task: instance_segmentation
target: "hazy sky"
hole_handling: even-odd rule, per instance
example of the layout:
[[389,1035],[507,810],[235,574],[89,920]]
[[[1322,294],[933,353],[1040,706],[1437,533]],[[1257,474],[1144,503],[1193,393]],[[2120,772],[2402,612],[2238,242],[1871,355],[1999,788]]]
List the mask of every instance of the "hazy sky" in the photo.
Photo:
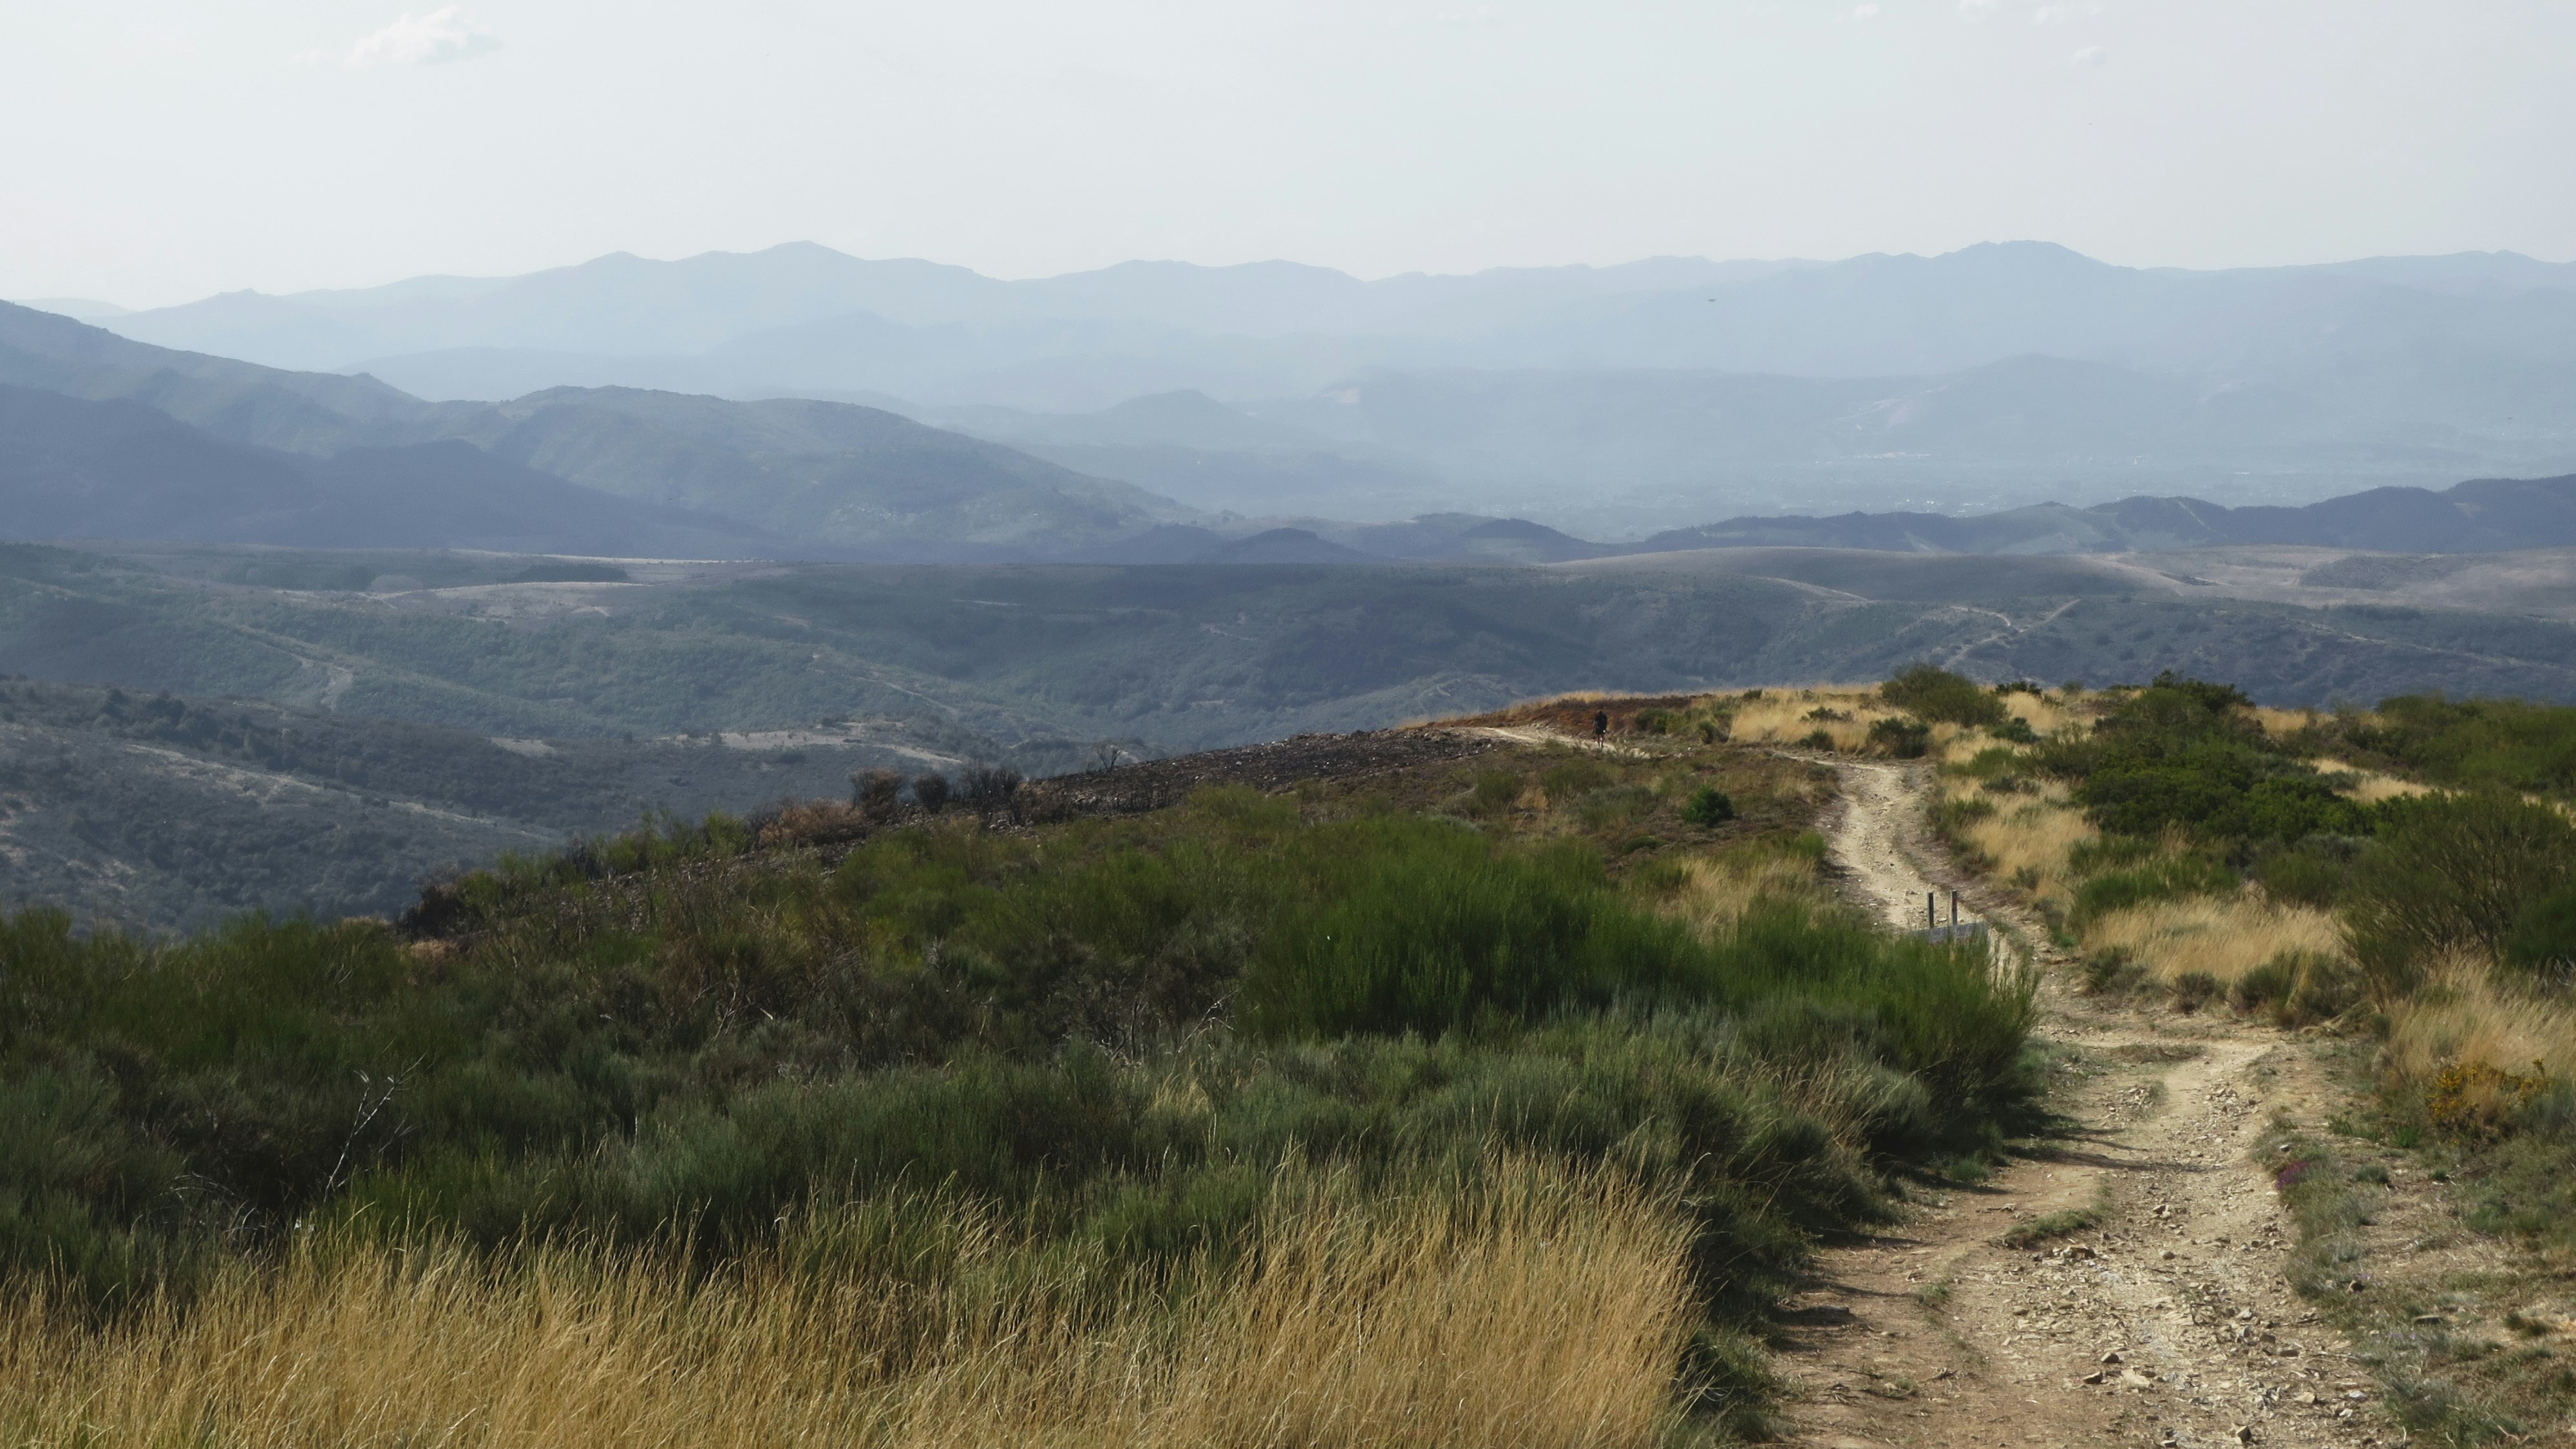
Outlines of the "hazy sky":
[[455,6],[347,0],[0,1],[0,296],[74,295],[152,306],[223,290],[365,285],[425,272],[510,274],[622,249],[660,258],[809,238],[864,256],[918,255],[1022,277],[1153,256],[1222,263],[1284,256],[1373,275],[1667,255],[1830,257],[2041,237],[2120,263],[2209,266],[2496,248],[2576,258],[2576,2],[2557,0],[1766,0],[1233,4],[1218,0],[920,0],[911,4],[498,0]]

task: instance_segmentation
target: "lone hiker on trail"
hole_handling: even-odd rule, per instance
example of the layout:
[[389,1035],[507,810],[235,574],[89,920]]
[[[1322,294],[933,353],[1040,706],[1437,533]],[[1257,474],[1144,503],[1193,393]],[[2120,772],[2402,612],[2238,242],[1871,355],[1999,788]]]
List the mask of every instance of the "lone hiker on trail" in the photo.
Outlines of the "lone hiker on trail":
[[1605,710],[1596,712],[1594,722],[1595,739],[1606,738],[1609,722],[1609,716]]

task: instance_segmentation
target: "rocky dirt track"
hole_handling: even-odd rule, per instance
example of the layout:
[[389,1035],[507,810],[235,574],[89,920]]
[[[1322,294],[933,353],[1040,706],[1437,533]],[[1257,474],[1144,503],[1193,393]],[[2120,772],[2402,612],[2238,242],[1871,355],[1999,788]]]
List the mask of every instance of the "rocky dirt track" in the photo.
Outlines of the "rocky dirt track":
[[[2283,1271],[2293,1232],[2257,1149],[2276,1116],[2312,1128],[2327,1111],[2331,1091],[2306,1051],[2277,1031],[2224,1018],[2096,1007],[2065,989],[2063,962],[2043,958],[2039,1036],[2060,1053],[2052,1107],[2070,1121],[2062,1135],[1975,1187],[1941,1187],[1884,1236],[1824,1252],[1812,1287],[1789,1305],[1787,1437],[1811,1446],[2368,1445],[2403,1441],[2380,1414],[2372,1381],[2288,1288]],[[1845,785],[1831,850],[1849,889],[1895,924],[1921,925],[1924,891],[1961,890],[1963,919],[1991,920],[2019,952],[2044,948],[2045,934],[1997,896],[1948,868],[1921,824],[1921,768],[1836,761]]]

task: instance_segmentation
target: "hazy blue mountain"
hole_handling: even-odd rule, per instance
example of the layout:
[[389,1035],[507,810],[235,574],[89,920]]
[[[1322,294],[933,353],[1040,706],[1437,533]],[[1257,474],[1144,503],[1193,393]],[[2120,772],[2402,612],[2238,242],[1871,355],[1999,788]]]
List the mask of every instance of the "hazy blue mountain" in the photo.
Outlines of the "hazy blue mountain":
[[[2563,361],[2576,353],[2563,324],[2576,302],[2576,268],[2500,253],[2202,273],[2114,267],[2043,242],[1984,244],[1936,257],[1870,255],[1827,264],[1660,259],[1623,266],[1495,270],[1466,277],[1405,276],[1373,281],[1280,261],[1221,268],[1143,261],[1063,277],[1007,282],[917,260],[867,261],[807,244],[657,263],[620,254],[514,279],[424,278],[383,288],[270,297],[243,292],[114,319],[127,337],[285,366],[323,368],[469,349],[534,350],[583,367],[616,357],[647,367],[700,357],[709,376],[817,387],[885,386],[848,380],[874,361],[912,376],[898,394],[926,399],[931,383],[1077,353],[1140,368],[1155,358],[1252,377],[1291,369],[1300,339],[1347,339],[1346,366],[1683,367],[1806,375],[1875,376],[1951,372],[2030,352],[2187,372],[2332,363],[2394,346],[2438,341],[2467,353]],[[1232,358],[1191,354],[1193,340],[1234,339]],[[625,375],[556,381],[635,382]]]
[[[411,539],[371,531],[367,540],[429,545],[461,543],[457,521],[486,506],[494,534],[544,552],[581,548],[569,538],[626,538],[620,552],[691,552],[790,551],[813,557],[985,558],[1058,554],[1194,516],[1196,511],[1122,482],[1085,476],[1044,460],[865,406],[792,399],[747,402],[623,389],[557,389],[496,406],[421,401],[370,378],[293,372],[140,344],[58,316],[0,304],[0,383],[96,401],[125,401],[195,427],[214,440],[331,459],[328,467],[295,470],[272,458],[263,465],[280,489],[328,481],[334,490],[297,506],[307,513],[366,496],[387,520],[410,519],[428,529],[431,501],[453,495],[446,523]],[[152,510],[139,494],[94,516],[150,523]],[[562,532],[582,506],[600,515],[598,526],[578,535]],[[660,506],[651,529],[611,522],[642,519],[632,502]],[[511,530],[540,514],[551,521],[543,535]],[[143,489],[149,481],[128,470],[114,486]],[[222,539],[257,537],[227,523]],[[296,533],[267,541],[319,541]],[[147,536],[171,536],[166,520]]]
[[0,386],[0,539],[175,539],[320,547],[445,547],[618,556],[778,557],[795,551],[787,541],[721,518],[608,496],[520,466],[459,441],[347,450],[327,460],[226,441],[132,401],[95,402],[38,390]]
[[[910,402],[903,410],[1204,508],[1269,518],[1317,514],[1384,521],[1427,510],[1522,514],[1576,533],[1634,535],[1762,507],[1938,508],[2180,492],[2293,503],[2361,488],[2576,468],[2576,268],[2498,252],[2212,272],[2114,267],[2046,243],[2011,241],[1931,257],[1871,255],[1834,262],[1713,263],[1696,259],[1369,280],[1279,261],[1221,268],[1143,261],[1057,278],[1005,282],[922,261],[866,261],[807,244],[657,263],[623,255],[512,279],[425,278],[381,288],[274,298],[242,293],[111,320],[124,335],[298,367],[358,368],[426,398],[499,401],[560,386]],[[1188,391],[1314,442],[1302,447],[1164,402],[1125,418],[1120,407]]]
[[305,452],[333,452],[345,447],[419,442],[437,434],[442,419],[462,416],[469,410],[430,404],[369,378],[286,371],[237,360],[152,346],[55,314],[0,303],[0,384],[42,389],[95,400],[120,399],[138,402],[228,440]]
[[1640,553],[1715,548],[1810,547],[1955,554],[2068,554],[2187,549],[2239,544],[2311,545],[2410,554],[2469,553],[2576,546],[2576,474],[2552,478],[2473,480],[2439,491],[2416,488],[2379,488],[2299,507],[2258,506],[2233,508],[2190,497],[2133,497],[2087,509],[2054,504],[1967,516],[1908,513],[1750,517],[1660,534],[1629,550]]
[[85,322],[91,322],[129,315],[132,310],[114,303],[94,299],[74,298],[18,298],[15,305],[66,316]]
[[886,556],[969,558],[1055,554],[1195,516],[1193,511],[1128,484],[1085,476],[995,444],[928,427],[880,409],[794,399],[745,402],[625,389],[560,389],[482,410],[462,434],[497,455],[606,492],[703,509],[797,537]]
[[863,260],[808,243],[792,243],[749,254],[712,253],[664,263],[618,254],[515,278],[419,278],[382,287],[269,296],[246,291],[134,314],[118,330],[139,340],[299,368],[345,368],[358,360],[472,347],[640,357],[688,355],[760,333],[865,313],[899,328],[1105,320],[1205,334],[1271,337],[1310,333],[1472,335],[1492,330],[1497,317],[1514,318],[1586,297],[1703,286],[1771,274],[1797,263],[1656,259],[1620,266],[1498,269],[1469,277],[1402,276],[1368,283],[1329,269],[1278,261],[1223,267],[1144,261],[1046,279],[1000,282],[962,268],[915,260]]

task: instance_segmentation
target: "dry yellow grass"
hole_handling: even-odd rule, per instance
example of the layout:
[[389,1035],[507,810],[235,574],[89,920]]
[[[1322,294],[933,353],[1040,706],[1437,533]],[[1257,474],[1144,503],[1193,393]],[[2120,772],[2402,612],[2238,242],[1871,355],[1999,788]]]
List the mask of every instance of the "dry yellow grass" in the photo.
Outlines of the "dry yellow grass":
[[1803,858],[1783,853],[1767,853],[1747,858],[1726,859],[1699,857],[1683,861],[1684,880],[1672,898],[1671,909],[1705,935],[1716,936],[1733,927],[1756,901],[1765,897],[1798,896],[1813,892],[1815,880],[1814,867]]
[[2304,906],[2275,903],[2251,887],[2233,896],[2195,896],[2155,901],[2104,915],[2084,934],[2087,949],[2126,948],[2156,978],[2168,983],[2187,974],[2206,973],[2223,988],[2284,952],[2341,957],[2344,947],[2340,927],[2331,913]]
[[1670,1389],[1691,1320],[1683,1220],[1610,1175],[1504,1164],[1465,1197],[1371,1202],[1330,1182],[1282,1192],[1258,1252],[1185,1294],[1100,1286],[1080,1263],[1022,1253],[992,1223],[966,1218],[929,1273],[915,1260],[839,1275],[765,1262],[693,1284],[655,1256],[555,1249],[494,1270],[455,1248],[303,1250],[271,1268],[238,1261],[185,1313],[159,1307],[98,1333],[38,1293],[0,1308],[0,1432],[18,1444],[292,1446],[926,1446],[1655,1445],[1673,1430]]
[[2066,797],[2063,786],[2049,785],[2031,797],[2004,797],[1993,815],[1969,823],[1960,834],[1988,863],[1993,874],[2036,899],[2070,900],[2074,883],[2070,859],[2075,848],[2098,838],[2098,832]]
[[2328,775],[2344,774],[2354,776],[2354,783],[2343,792],[2360,803],[2369,804],[2392,798],[2420,795],[2433,792],[2431,786],[2380,772],[2368,770],[2336,760],[2320,758],[2313,762],[2318,770]]
[[[1865,749],[1871,724],[1879,719],[1896,717],[1903,713],[1885,705],[1874,686],[1843,686],[1769,690],[1762,699],[1742,701],[1732,708],[1731,739],[1742,742],[1799,743],[1821,729],[1831,738],[1836,752],[1855,753]],[[1818,711],[1851,716],[1842,720],[1809,718]]]
[[2564,1080],[2576,1074],[2576,1005],[2514,989],[2499,982],[2486,962],[2457,956],[2436,967],[2415,994],[2391,1006],[2382,1066],[2400,1080],[2419,1085],[2432,1082],[2447,1065],[2482,1066],[2520,1075],[2532,1074],[2536,1063],[2546,1075]]
[[2256,706],[2251,711],[2253,717],[2266,734],[2274,738],[2284,737],[2316,724],[2319,717],[2314,709],[2293,710],[2274,707]]
[[2008,713],[2021,719],[2041,736],[2047,736],[2067,727],[2083,723],[2087,716],[2064,700],[2018,692],[2003,697]]

